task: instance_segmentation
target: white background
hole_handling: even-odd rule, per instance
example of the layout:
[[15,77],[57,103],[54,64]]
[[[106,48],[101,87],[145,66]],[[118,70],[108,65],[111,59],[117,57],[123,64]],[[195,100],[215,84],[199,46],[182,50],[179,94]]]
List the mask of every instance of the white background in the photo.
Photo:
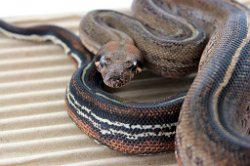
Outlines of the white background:
[[26,16],[46,15],[51,14],[61,14],[76,13],[87,12],[91,10],[98,9],[129,9],[132,2],[132,0],[3,0],[1,1],[0,10],[0,17],[5,17]]

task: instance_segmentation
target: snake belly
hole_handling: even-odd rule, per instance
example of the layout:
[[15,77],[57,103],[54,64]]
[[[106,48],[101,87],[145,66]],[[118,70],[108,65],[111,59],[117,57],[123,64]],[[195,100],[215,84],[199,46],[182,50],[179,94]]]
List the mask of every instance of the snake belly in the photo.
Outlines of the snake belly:
[[[40,26],[25,28],[15,27],[0,20],[0,31],[11,37],[41,41],[50,40],[63,46],[68,54],[75,60],[78,66],[66,90],[66,107],[70,116],[80,129],[90,136],[113,149],[126,153],[136,154],[141,153],[156,153],[174,149],[175,130],[177,124],[176,145],[176,154],[179,165],[250,165],[250,140],[249,135],[250,127],[249,109],[250,87],[250,54],[249,9],[234,1],[226,0],[135,0],[133,7],[133,13],[140,12],[145,13],[146,8],[149,14],[158,14],[162,10],[189,20],[191,24],[178,24],[178,26],[185,26],[189,25],[204,29],[209,40],[202,54],[197,75],[186,97],[184,93],[158,102],[142,104],[125,103],[120,99],[113,96],[102,90],[101,78],[90,59],[91,53],[80,44],[79,38],[66,30],[55,26]],[[156,63],[148,64],[149,68],[165,69],[158,74],[165,76],[173,76],[186,74],[194,70],[193,67],[198,66],[197,54],[191,61],[179,63],[170,59],[173,70],[161,65],[165,62],[161,60],[158,68]],[[84,42],[91,51],[95,51],[99,46],[86,36],[84,31],[81,38],[87,38]],[[181,32],[193,36],[189,29],[171,32],[171,27],[168,31],[169,36],[182,38]],[[189,68],[187,73],[183,70],[177,71],[184,66]],[[155,53],[155,49],[149,47],[150,52]],[[137,20],[143,19],[142,15],[138,15]],[[204,40],[199,40],[198,45],[204,43]],[[177,123],[180,108],[181,114]],[[186,65],[193,62],[197,64]],[[199,50],[197,47],[192,49]],[[155,54],[152,55],[156,59]]]

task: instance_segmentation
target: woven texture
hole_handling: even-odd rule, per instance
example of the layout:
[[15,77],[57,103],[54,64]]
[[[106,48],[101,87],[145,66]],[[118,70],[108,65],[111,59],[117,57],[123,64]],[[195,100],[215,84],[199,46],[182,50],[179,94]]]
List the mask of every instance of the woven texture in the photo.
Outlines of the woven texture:
[[[74,66],[60,47],[49,43],[37,43],[10,39],[0,34],[0,135],[0,165],[60,165],[102,165],[106,166],[119,165],[176,165],[175,157],[173,153],[169,153],[145,156],[130,156],[111,150],[104,146],[99,145],[79,130],[67,115],[64,106],[64,98],[65,88],[74,70]],[[165,79],[154,75],[147,71],[140,75],[128,86],[120,90],[107,90],[129,101],[145,102],[159,99],[179,91],[187,90],[192,81],[192,77],[175,80]],[[67,15],[27,18],[12,18],[6,20],[15,24],[25,26],[40,24],[52,24],[61,26],[77,33],[80,16],[80,14]],[[240,0],[246,4],[250,6],[250,0]]]

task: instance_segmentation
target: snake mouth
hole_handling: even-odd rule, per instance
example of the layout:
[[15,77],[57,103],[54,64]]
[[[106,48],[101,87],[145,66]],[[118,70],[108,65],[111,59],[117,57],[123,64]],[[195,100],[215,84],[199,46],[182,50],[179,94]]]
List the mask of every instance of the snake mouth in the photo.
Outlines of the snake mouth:
[[108,87],[115,88],[119,88],[123,87],[129,83],[134,77],[135,74],[133,73],[130,74],[125,76],[124,75],[120,76],[113,76],[107,79],[105,79],[103,80],[106,86],[107,85]]
[[133,79],[135,75],[142,72],[142,66],[140,61],[139,60],[127,61],[123,63],[118,63],[118,64],[114,62],[115,63],[105,62],[107,61],[111,61],[111,59],[107,60],[106,61],[104,56],[102,56],[102,58],[97,59],[95,62],[96,69],[101,73],[103,80],[104,84],[112,88],[120,88],[126,85]]
[[102,73],[103,80],[104,84],[108,86],[108,87],[115,88],[120,88],[126,86],[134,77],[136,75],[142,72],[142,66],[135,66],[134,68],[130,68],[125,71],[124,71],[119,74],[116,72],[111,72],[105,73],[105,75]]

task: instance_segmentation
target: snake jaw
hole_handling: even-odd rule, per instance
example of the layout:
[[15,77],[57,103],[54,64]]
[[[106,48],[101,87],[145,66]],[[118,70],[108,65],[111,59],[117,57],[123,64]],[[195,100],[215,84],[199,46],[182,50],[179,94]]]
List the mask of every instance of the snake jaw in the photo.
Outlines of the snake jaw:
[[126,86],[126,82],[123,81],[119,79],[120,80],[112,80],[108,79],[110,80],[104,80],[105,85],[109,86],[107,87],[116,88],[120,88],[124,86],[125,84]]
[[111,67],[107,69],[107,67],[105,64],[101,64],[101,62],[100,61],[96,61],[95,63],[97,70],[101,73],[103,80],[104,84],[112,88],[120,88],[128,84],[134,77],[136,75],[142,72],[142,67],[137,64],[139,63],[133,63],[133,66],[129,67],[124,67],[124,65],[118,65]]
[[142,67],[137,66],[137,65],[132,68],[125,68],[121,66],[119,67],[116,66],[116,68],[108,70],[107,69],[105,65],[101,65],[101,62],[97,61],[95,63],[97,70],[101,73],[103,80],[104,84],[112,88],[120,88],[128,84],[134,77],[136,75],[142,72]]
[[101,73],[103,80],[104,84],[108,86],[108,87],[115,88],[120,88],[128,84],[134,77],[138,72],[136,71],[138,70],[126,70],[122,72],[117,72],[117,70],[111,70],[107,72],[103,71]]

